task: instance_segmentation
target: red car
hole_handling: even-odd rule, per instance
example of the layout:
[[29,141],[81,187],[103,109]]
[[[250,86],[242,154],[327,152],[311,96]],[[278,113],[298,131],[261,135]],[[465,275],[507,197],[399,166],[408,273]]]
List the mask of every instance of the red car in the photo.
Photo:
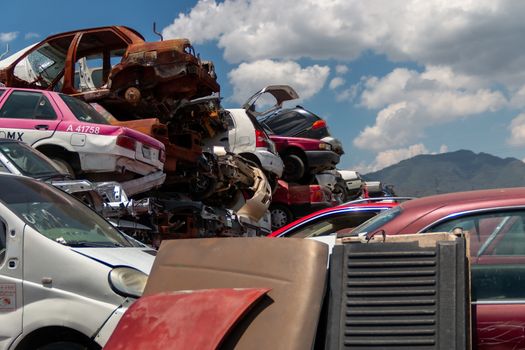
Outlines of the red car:
[[269,208],[271,215],[271,222],[272,230],[275,230],[290,223],[296,218],[311,213],[320,209],[332,207],[338,204],[334,202],[334,198],[330,189],[324,186],[318,185],[302,185],[290,184],[282,180],[278,180],[277,188],[272,196],[272,202]]
[[384,212],[355,229],[352,234],[365,235],[384,234],[389,235],[436,232],[468,232],[470,240],[471,274],[472,290],[471,295],[473,320],[476,324],[474,338],[478,349],[516,349],[525,347],[524,327],[525,321],[525,290],[523,283],[525,276],[525,188],[509,188],[455,193],[432,196],[405,202],[394,208]]
[[335,207],[323,209],[310,214],[272,232],[268,237],[289,237],[300,238],[324,236],[336,232],[338,236],[342,236],[351,232],[353,229],[369,219],[382,212],[398,205],[398,202],[391,200],[385,200],[381,201],[361,201],[357,203],[352,202]]

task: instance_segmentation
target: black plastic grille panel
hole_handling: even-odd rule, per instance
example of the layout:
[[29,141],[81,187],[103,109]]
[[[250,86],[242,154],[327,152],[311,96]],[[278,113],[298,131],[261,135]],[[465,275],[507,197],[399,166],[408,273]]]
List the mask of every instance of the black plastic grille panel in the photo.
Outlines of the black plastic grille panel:
[[357,243],[346,244],[335,248],[331,262],[331,274],[327,349],[465,349],[467,345],[467,331],[468,327],[466,301],[467,281],[464,239],[439,242],[436,247],[420,248],[414,243],[375,243],[371,244]]

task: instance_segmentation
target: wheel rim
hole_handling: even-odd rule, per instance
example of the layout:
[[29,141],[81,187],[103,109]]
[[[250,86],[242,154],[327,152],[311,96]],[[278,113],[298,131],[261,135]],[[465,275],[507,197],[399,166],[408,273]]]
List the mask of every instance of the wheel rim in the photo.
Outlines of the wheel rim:
[[271,217],[272,229],[276,229],[286,225],[289,222],[289,218],[287,214],[284,210],[280,209],[273,209],[271,212]]

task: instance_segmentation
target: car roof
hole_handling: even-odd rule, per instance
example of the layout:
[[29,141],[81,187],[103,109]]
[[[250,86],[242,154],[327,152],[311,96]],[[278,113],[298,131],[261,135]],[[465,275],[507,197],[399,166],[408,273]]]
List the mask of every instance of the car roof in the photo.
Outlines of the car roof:
[[525,206],[525,187],[519,187],[515,188],[505,188],[459,192],[435,195],[411,200],[400,204],[403,213],[391,221],[386,223],[382,228],[386,230],[387,234],[411,233],[420,232],[435,223],[450,215],[461,213],[494,208],[503,208]]

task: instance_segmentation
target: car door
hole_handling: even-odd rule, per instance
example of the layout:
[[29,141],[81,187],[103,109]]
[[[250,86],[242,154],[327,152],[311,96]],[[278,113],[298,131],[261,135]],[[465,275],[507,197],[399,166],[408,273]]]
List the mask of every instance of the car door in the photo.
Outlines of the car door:
[[2,204],[0,204],[0,326],[0,349],[7,348],[12,341],[22,332],[23,299],[22,300],[23,290],[22,275],[23,268],[22,251],[23,233],[24,223],[19,219]]
[[525,347],[525,336],[523,331],[525,323],[525,288],[523,282],[525,278],[525,209],[503,210],[499,209],[461,216],[432,228],[431,232],[450,231],[458,226],[469,233],[471,262],[472,302],[473,320],[476,324],[474,340],[477,344],[477,349],[516,349]]
[[61,115],[51,99],[47,97],[45,93],[38,91],[16,90],[11,90],[3,100],[0,106],[0,138],[6,138],[21,141],[31,145],[43,139],[51,138],[61,120]]

